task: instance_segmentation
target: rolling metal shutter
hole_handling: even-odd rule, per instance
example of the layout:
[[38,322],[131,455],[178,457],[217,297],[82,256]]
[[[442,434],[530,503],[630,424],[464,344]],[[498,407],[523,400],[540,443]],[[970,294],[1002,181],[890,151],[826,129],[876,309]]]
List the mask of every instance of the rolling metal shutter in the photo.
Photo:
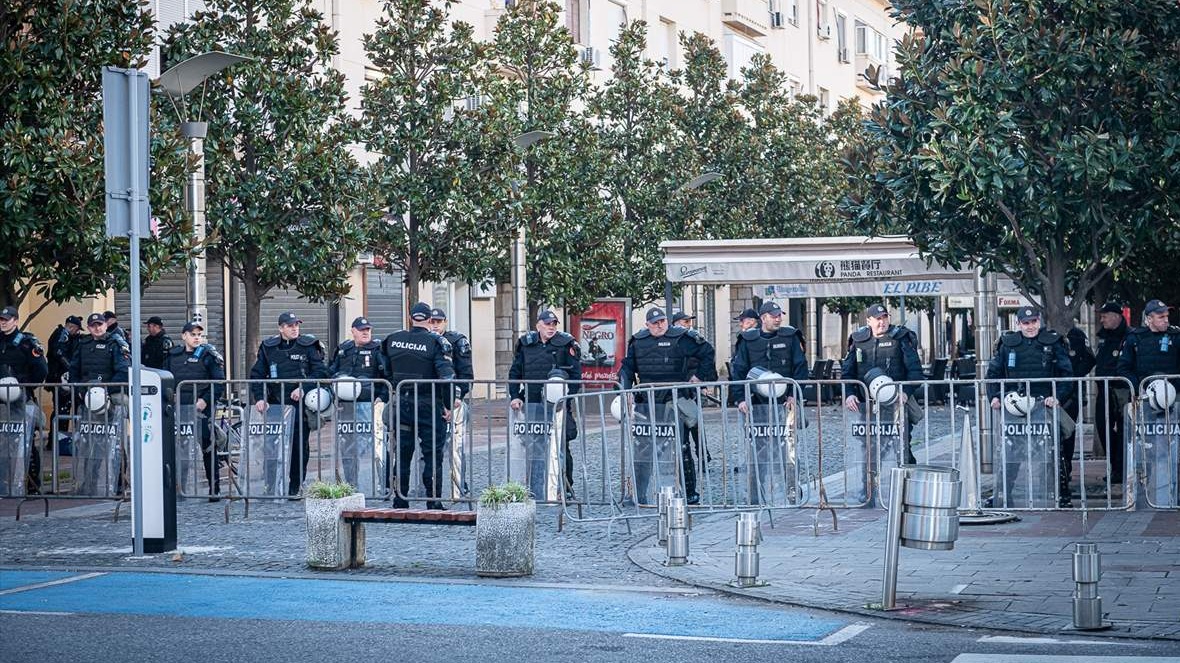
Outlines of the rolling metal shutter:
[[[180,343],[181,331],[188,317],[187,285],[187,271],[174,271],[164,275],[141,291],[141,323],[150,317],[158,315],[164,320],[166,332],[175,343]],[[225,307],[223,285],[223,272],[219,264],[210,260],[206,277],[208,327],[206,331],[207,341],[221,352],[226,352],[223,324]],[[121,291],[116,294],[116,311],[120,324],[139,339],[141,334],[146,334],[146,330],[131,330],[131,301],[129,292]]]
[[[366,289],[363,309],[374,328],[374,338],[381,339],[396,331],[403,329],[405,324],[404,311],[404,292],[402,271],[391,273],[372,267],[366,267],[365,279]],[[345,323],[351,324],[351,319]]]
[[[301,333],[314,335],[323,342],[326,354],[332,353],[331,340],[329,334],[329,305],[325,303],[312,303],[303,298],[298,291],[275,288],[271,290],[260,303],[260,341],[278,333],[277,317],[285,311],[294,311],[302,320]],[[238,323],[236,350],[238,359],[236,365],[241,368],[237,377],[244,379],[248,377],[249,370],[255,360],[257,348],[246,348],[244,286],[237,284],[238,295],[237,299],[238,307],[236,319]]]

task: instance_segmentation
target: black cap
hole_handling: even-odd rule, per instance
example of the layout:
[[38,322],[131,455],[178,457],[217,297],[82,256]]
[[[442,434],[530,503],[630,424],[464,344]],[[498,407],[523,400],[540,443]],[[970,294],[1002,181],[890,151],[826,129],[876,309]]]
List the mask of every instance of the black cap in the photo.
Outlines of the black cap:
[[1039,319],[1041,316],[1040,310],[1035,307],[1029,306],[1018,308],[1017,315],[1018,322],[1025,322],[1034,319]]
[[781,306],[772,301],[766,301],[760,307],[758,313],[760,315],[768,314],[775,315],[781,315],[782,311]]
[[161,317],[157,316],[152,316],[147,319],[146,324],[155,324],[163,327],[164,323]]
[[646,314],[646,321],[649,323],[655,323],[667,319],[667,317],[664,311],[657,307],[655,307],[648,310]]
[[358,330],[367,330],[372,328],[372,326],[366,317],[362,316],[358,317],[352,322],[351,327]]
[[447,315],[445,311],[441,308],[436,307],[431,310],[430,318],[433,320],[447,320]]
[[66,318],[65,321],[66,324],[72,324],[76,325],[80,327],[83,323],[83,319],[79,316],[75,315],[71,315]]
[[410,316],[412,320],[421,322],[430,319],[431,307],[427,304],[423,302],[417,302],[410,310]]
[[1099,310],[1100,313],[1113,313],[1121,315],[1123,309],[1121,305],[1117,303],[1113,302],[1106,302]]
[[7,306],[0,309],[0,319],[13,319],[18,317],[18,313],[16,308],[12,306]]
[[558,316],[551,310],[546,309],[541,311],[538,315],[537,322],[550,323],[559,322]]
[[108,310],[103,313],[104,320],[117,319],[117,315],[112,310]]
[[191,332],[197,329],[204,331],[204,327],[200,322],[194,321],[190,321],[183,326],[182,333],[186,333]]
[[752,308],[745,308],[736,318],[735,316],[734,320],[739,322],[745,319],[756,319],[759,317],[757,312]]
[[873,318],[890,314],[886,306],[878,303],[868,306],[864,311],[864,315],[867,317]]
[[1144,314],[1150,314],[1164,312],[1172,308],[1157,298],[1152,300],[1148,301],[1144,308]]
[[678,322],[682,320],[691,320],[695,319],[695,316],[682,311],[679,311],[672,315],[672,323]]
[[88,316],[87,321],[87,326],[94,325],[92,324],[99,323],[106,324],[106,319],[104,315],[99,313],[93,313]]
[[282,325],[291,324],[300,324],[303,322],[293,311],[288,311],[278,315],[278,324]]

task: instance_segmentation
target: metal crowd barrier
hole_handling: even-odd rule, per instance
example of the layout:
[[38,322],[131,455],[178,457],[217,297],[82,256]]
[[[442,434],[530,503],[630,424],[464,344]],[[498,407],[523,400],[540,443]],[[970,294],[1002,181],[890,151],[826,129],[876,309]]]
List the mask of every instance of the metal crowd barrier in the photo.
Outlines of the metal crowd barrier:
[[1155,509],[1180,509],[1180,408],[1176,396],[1180,382],[1180,375],[1169,374],[1149,377],[1141,380],[1132,400],[1126,406],[1125,431],[1130,431],[1133,438],[1132,453],[1127,456],[1127,467],[1133,470],[1133,475],[1142,493],[1135,505]]

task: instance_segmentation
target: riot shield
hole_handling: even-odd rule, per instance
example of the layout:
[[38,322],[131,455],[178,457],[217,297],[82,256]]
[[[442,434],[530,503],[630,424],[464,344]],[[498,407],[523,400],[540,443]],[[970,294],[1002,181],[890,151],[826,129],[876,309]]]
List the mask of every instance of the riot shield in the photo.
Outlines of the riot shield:
[[558,427],[564,421],[555,421],[556,412],[553,405],[546,403],[525,403],[521,410],[516,413],[512,425],[513,437],[519,440],[523,448],[526,480],[525,484],[536,499],[543,501],[560,499],[557,492],[557,477],[561,476],[554,447],[562,429]]
[[100,414],[83,408],[77,432],[74,436],[74,494],[98,497],[108,497],[118,495],[120,488],[120,476],[125,435],[126,407],[121,404],[113,404]]
[[12,402],[0,403],[0,497],[15,497],[24,496],[27,490],[26,477],[29,465],[30,453],[35,453],[32,442],[36,422],[34,404],[29,404],[22,398]]
[[1148,506],[1155,508],[1174,508],[1178,506],[1177,471],[1180,466],[1180,451],[1177,444],[1180,439],[1180,409],[1175,405],[1163,411],[1158,411],[1144,403],[1141,408],[1140,420],[1136,425],[1136,436],[1142,441],[1140,446],[1144,471],[1144,491]]
[[845,462],[851,501],[864,506],[886,508],[889,501],[889,495],[891,470],[904,464],[905,427],[904,422],[905,408],[896,404],[883,406],[863,404],[861,408],[862,417],[851,420],[848,439],[852,441],[854,448],[848,450]]
[[636,504],[656,506],[661,487],[672,486],[677,495],[685,495],[679,476],[682,463],[681,452],[681,427],[677,411],[670,402],[653,404],[645,402],[636,404],[629,422],[629,448],[633,470]]
[[380,476],[374,472],[374,460],[378,455],[378,439],[375,434],[373,412],[373,403],[365,401],[341,401],[336,416],[336,457],[333,461],[337,476],[354,487],[359,492],[369,496],[378,496],[382,490]]
[[1036,405],[1026,417],[1014,417],[1001,410],[997,416],[1001,425],[995,427],[1001,443],[995,446],[996,486],[1003,489],[995,506],[1005,508],[1017,508],[1040,509],[1057,507],[1058,465],[1056,461],[1057,427],[1054,410],[1045,407],[1039,399]]
[[444,478],[444,485],[450,485],[450,496],[452,500],[458,500],[470,496],[470,491],[468,483],[466,462],[468,439],[468,409],[465,402],[460,401],[451,412],[451,419],[448,426],[448,433],[444,452],[450,459],[449,468],[449,482]]
[[291,439],[294,427],[295,407],[288,405],[271,404],[263,414],[252,408],[247,409],[247,421],[246,425],[247,441],[243,462],[245,466],[245,496],[285,497],[288,485],[289,467],[291,452]]
[[781,507],[800,503],[796,439],[784,405],[774,404],[759,404],[750,406],[749,415],[744,418],[744,439],[747,447],[745,455],[747,480],[744,504]]
[[202,464],[199,426],[202,424],[194,405],[179,405],[176,411],[175,422],[175,456],[177,467],[176,479],[179,493],[183,497],[197,495],[199,491],[200,475]]

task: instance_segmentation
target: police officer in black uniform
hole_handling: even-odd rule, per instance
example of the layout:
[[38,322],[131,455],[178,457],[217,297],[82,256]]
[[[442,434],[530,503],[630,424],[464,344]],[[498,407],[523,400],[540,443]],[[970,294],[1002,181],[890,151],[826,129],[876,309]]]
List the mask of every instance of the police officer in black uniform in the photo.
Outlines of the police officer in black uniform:
[[204,342],[204,328],[200,322],[189,322],[184,325],[181,337],[183,344],[170,348],[161,368],[171,373],[179,390],[179,405],[192,406],[197,414],[194,423],[199,440],[207,483],[209,487],[209,501],[219,501],[219,478],[218,465],[211,443],[211,430],[208,419],[223,391],[221,384],[207,382],[182,384],[185,380],[206,380],[225,381],[224,359],[212,345]]
[[[848,351],[842,362],[842,376],[846,379],[856,379],[869,386],[868,373],[874,369],[878,369],[893,380],[911,382],[923,380],[924,376],[917,350],[917,338],[915,333],[906,327],[890,324],[890,313],[885,305],[878,303],[865,308],[866,325],[851,333]],[[911,440],[909,432],[922,417],[922,411],[913,396],[920,386],[911,384],[903,387],[902,394],[906,411],[906,442]],[[845,398],[845,406],[849,411],[860,412],[860,392],[855,391]],[[906,464],[917,463],[909,443],[904,448]]]
[[[83,322],[82,318],[72,314],[66,318],[65,322],[54,330],[50,337],[48,345],[48,361],[49,371],[46,382],[57,384],[62,382],[68,373],[70,360],[76,348]],[[69,422],[70,400],[66,389],[47,386],[47,390],[51,391],[53,395],[56,415],[63,415],[58,421],[58,432],[69,431]]]
[[1141,381],[1150,376],[1180,374],[1180,328],[1169,324],[1169,311],[1171,307],[1156,298],[1148,302],[1144,309],[1144,326],[1137,327],[1129,331],[1125,339],[1122,352],[1119,358],[1119,373],[1129,380],[1135,390],[1139,390]]
[[[715,352],[712,346],[694,330],[679,326],[669,326],[666,313],[658,307],[649,309],[645,315],[645,329],[636,332],[628,342],[628,349],[619,371],[620,383],[625,390],[643,383],[657,383],[710,382],[716,380]],[[680,434],[685,496],[688,504],[699,504],[700,498],[696,484],[696,474],[687,424],[680,418]],[[662,406],[673,401],[673,390],[656,388],[651,394],[653,402],[648,404],[649,413],[654,415],[656,406]],[[696,400],[696,389],[680,389],[676,400]],[[646,404],[649,394],[641,391],[634,396],[637,404]],[[643,485],[636,486],[637,492],[642,497],[647,491],[646,481],[640,481]]]
[[130,357],[130,349],[124,337],[109,333],[105,318],[102,314],[94,313],[87,318],[87,329],[89,334],[79,338],[74,354],[71,358],[68,372],[70,384],[80,384],[104,382],[125,383],[129,381]]
[[452,348],[452,357],[455,374],[457,395],[456,404],[470,392],[471,382],[474,378],[471,343],[466,336],[456,331],[448,330],[447,314],[444,309],[436,307],[431,309],[430,327],[431,331],[445,338],[450,344]]
[[102,313],[107,326],[107,333],[113,336],[117,336],[123,339],[124,342],[129,342],[129,339],[124,329],[120,327],[116,313],[114,311],[109,310]]
[[[1085,334],[1079,327],[1073,326],[1066,334],[1065,341],[1073,377],[1085,377],[1094,368],[1096,359]],[[1071,434],[1063,436],[1061,440],[1060,467],[1058,476],[1059,480],[1059,495],[1070,496],[1070,482],[1072,478],[1073,458],[1076,447],[1076,428]],[[1075,382],[1075,390],[1068,399],[1062,399],[1062,408],[1074,421],[1078,420],[1080,409],[1080,398],[1086,394]],[[1063,503],[1071,504],[1070,500],[1062,500]]]
[[[1065,341],[1058,332],[1041,328],[1041,312],[1036,308],[1027,305],[1016,312],[1020,331],[1008,331],[1002,335],[988,364],[986,380],[1030,380],[1073,376],[1073,369]],[[1028,392],[1024,393],[1026,383],[1018,382],[1002,385],[998,382],[988,383],[987,390],[992,409],[998,411],[1001,407],[1001,387],[1006,391],[1018,391],[1027,396],[1043,398],[1044,407],[1052,409],[1072,398],[1075,392],[1075,384],[1068,381],[1057,383],[1043,381],[1027,383]],[[1062,439],[1073,433],[1074,423],[1067,413],[1063,412],[1058,415]],[[1016,477],[1017,471],[1009,470],[1006,476],[1006,490],[1010,496]],[[1059,506],[1067,507],[1072,503],[1067,492],[1059,495]],[[1008,465],[1018,465],[1014,459],[1008,459]]]
[[146,323],[149,334],[143,340],[141,347],[141,362],[143,366],[158,369],[163,368],[166,356],[173,348],[173,340],[165,333],[163,320],[158,316],[151,316]]
[[450,342],[429,330],[431,307],[420,301],[410,309],[412,328],[389,334],[382,343],[382,351],[387,359],[399,414],[398,447],[398,492],[391,491],[394,508],[406,508],[408,504],[410,470],[417,438],[423,461],[423,484],[428,496],[427,509],[444,509],[438,498],[441,494],[442,461],[440,457],[454,397],[450,386],[428,385],[409,385],[399,390],[397,385],[406,380],[455,379]]
[[[19,314],[14,306],[7,306],[0,310],[0,377],[13,377],[22,383],[44,383],[48,373],[48,365],[44,351],[36,337],[30,333],[20,331],[18,327]],[[39,494],[41,474],[40,451],[35,443],[30,448],[27,487],[29,494]],[[28,387],[25,395],[27,403],[34,404],[34,388]],[[36,409],[38,423],[41,419],[40,408]]]
[[[350,330],[352,338],[340,344],[336,349],[327,370],[331,377],[350,376],[363,380],[386,381],[389,377],[387,358],[381,350],[381,343],[372,339],[372,326],[366,317],[362,316],[353,320]],[[374,400],[389,401],[388,390],[383,382],[374,383],[365,382],[356,401],[369,402]]]
[[[1120,380],[1098,385],[1099,392],[1096,407],[1096,432],[1105,450],[1111,469],[1109,480],[1112,485],[1123,485],[1125,470],[1124,421],[1123,417],[1124,409],[1130,398],[1130,392]],[[1119,376],[1118,364],[1128,327],[1122,313],[1122,307],[1119,303],[1109,302],[1102,306],[1099,312],[1100,327],[1097,333],[1098,341],[1095,362],[1095,377],[1114,378]]]
[[[292,444],[288,496],[297,495],[305,478],[310,451],[309,439],[311,430],[301,401],[306,392],[315,388],[315,381],[329,377],[324,361],[325,353],[322,343],[313,335],[300,333],[302,321],[294,312],[288,311],[278,317],[278,334],[267,339],[260,344],[256,361],[250,370],[251,394],[258,412],[265,413],[269,404],[289,404],[295,406],[295,427],[300,437],[300,445]],[[302,383],[285,382],[280,385],[264,385],[262,381],[267,379],[308,380]]]
[[[792,326],[782,324],[782,309],[776,302],[764,302],[759,309],[760,325],[743,331],[738,337],[731,362],[731,380],[746,381],[750,369],[757,368],[775,372],[786,378],[801,381],[809,377],[802,334]],[[749,414],[749,405],[744,387],[729,389],[729,402],[736,405],[743,414]],[[751,389],[750,393],[753,404],[767,404],[770,400]],[[794,395],[789,389],[777,402],[794,403]]]
[[[564,372],[566,379],[576,381],[582,380],[582,369],[579,348],[575,338],[569,334],[558,330],[559,319],[552,310],[544,310],[539,313],[534,330],[522,335],[517,341],[508,376],[509,380],[547,380],[555,370]],[[511,397],[510,408],[519,412],[527,404],[545,403],[544,385],[538,383],[526,384],[509,382],[509,393]],[[576,418],[570,412],[565,417],[565,478],[567,499],[572,498],[573,474],[573,459],[570,444],[577,436]],[[567,394],[577,394],[580,390],[580,384],[569,384]]]

